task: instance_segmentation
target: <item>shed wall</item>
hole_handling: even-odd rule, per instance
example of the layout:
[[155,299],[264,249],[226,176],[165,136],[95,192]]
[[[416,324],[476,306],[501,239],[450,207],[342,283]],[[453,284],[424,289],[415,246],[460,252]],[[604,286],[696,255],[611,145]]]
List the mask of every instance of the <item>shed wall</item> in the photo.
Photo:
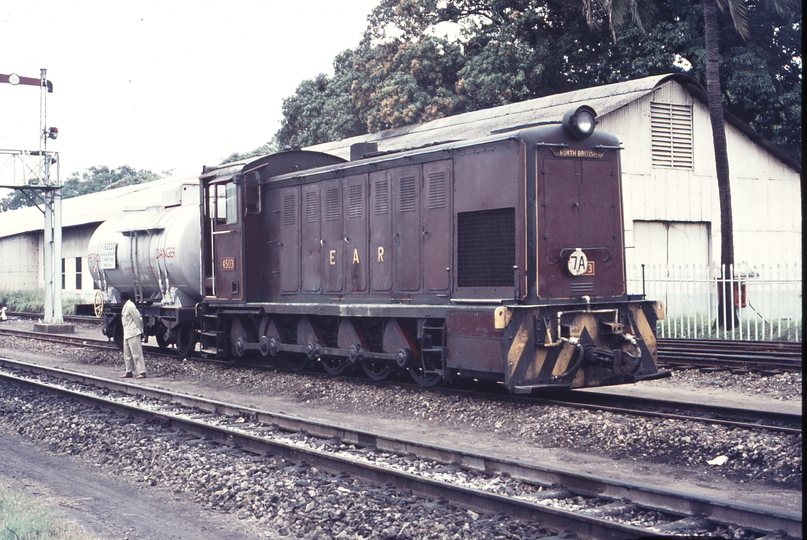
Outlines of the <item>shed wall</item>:
[[40,266],[41,262],[40,253],[40,243],[41,233],[31,232],[5,238],[0,241],[0,290],[8,292],[19,290],[35,290],[39,285]]
[[[692,248],[699,251],[700,264],[719,263],[721,240],[720,213],[710,121],[707,107],[675,82],[668,82],[644,97],[600,118],[599,128],[617,134],[623,145],[622,159],[626,246],[626,259],[629,267],[660,260],[659,253],[669,251],[670,246],[649,245],[647,234],[635,237],[634,222],[656,223],[660,231],[673,224],[686,222],[706,224],[709,230],[708,247],[700,241]],[[801,175],[754,143],[734,126],[727,124],[726,129],[731,175],[735,260],[736,264],[752,266],[801,260]],[[650,110],[651,102],[687,105],[692,107],[693,166],[688,169],[654,167],[652,160]],[[670,263],[685,263],[676,259]]]
[[[44,263],[42,247],[44,241],[42,230],[0,238],[0,291],[23,291],[44,289]],[[91,302],[94,296],[94,285],[87,263],[87,247],[91,236],[98,224],[92,223],[81,226],[64,228],[62,235],[62,257],[64,265],[58,261],[56,266],[57,282],[64,283],[63,298],[75,298],[83,302]],[[80,265],[80,289],[77,285],[77,261]]]

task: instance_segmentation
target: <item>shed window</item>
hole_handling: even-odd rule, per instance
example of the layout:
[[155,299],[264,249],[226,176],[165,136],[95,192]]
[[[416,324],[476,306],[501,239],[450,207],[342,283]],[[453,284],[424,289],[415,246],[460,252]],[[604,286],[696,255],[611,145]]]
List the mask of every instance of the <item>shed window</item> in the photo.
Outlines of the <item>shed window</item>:
[[82,257],[75,257],[75,270],[76,268],[75,276],[76,290],[82,290]]
[[691,105],[687,105],[660,103],[651,103],[651,127],[652,165],[655,167],[693,169],[693,144],[692,109]]

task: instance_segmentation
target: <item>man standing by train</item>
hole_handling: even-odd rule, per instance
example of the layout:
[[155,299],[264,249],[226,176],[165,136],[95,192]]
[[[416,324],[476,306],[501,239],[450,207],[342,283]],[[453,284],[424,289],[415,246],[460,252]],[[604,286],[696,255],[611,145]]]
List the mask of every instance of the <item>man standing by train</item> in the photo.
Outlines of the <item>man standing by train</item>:
[[146,370],[142,348],[141,340],[141,336],[143,332],[143,321],[141,316],[130,296],[127,291],[122,291],[120,295],[121,301],[124,303],[121,314],[121,321],[123,329],[123,343],[124,357],[126,372],[120,378],[132,378],[135,368],[137,373],[136,378],[139,379],[146,378]]

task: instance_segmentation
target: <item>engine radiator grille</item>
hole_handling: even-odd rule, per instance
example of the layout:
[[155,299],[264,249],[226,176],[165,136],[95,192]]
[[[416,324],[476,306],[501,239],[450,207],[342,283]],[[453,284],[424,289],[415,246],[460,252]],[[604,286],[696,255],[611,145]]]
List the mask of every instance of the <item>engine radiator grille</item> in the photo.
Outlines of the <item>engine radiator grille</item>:
[[459,287],[514,287],[515,243],[515,208],[510,208],[458,213],[458,259],[457,278]]

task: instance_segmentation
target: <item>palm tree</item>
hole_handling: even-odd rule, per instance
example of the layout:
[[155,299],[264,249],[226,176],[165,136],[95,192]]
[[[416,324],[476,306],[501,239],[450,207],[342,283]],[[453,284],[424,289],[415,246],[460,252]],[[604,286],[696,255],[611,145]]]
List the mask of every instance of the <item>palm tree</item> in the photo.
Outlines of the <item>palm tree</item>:
[[[748,39],[749,31],[746,15],[746,0],[702,0],[704,15],[705,41],[705,65],[708,107],[711,121],[721,220],[721,264],[728,272],[734,263],[733,236],[733,224],[731,204],[730,176],[722,101],[719,67],[717,7],[724,11],[728,9],[736,30],[743,39]],[[615,27],[620,26],[629,14],[641,30],[647,32],[655,9],[655,0],[595,0],[608,16],[612,39],[616,41]],[[730,328],[734,327],[737,322],[733,309],[724,305],[724,295],[719,295],[718,316],[718,324],[725,329],[724,313],[731,313]],[[596,26],[593,0],[582,0],[586,18],[590,26]],[[768,0],[779,13],[788,13],[791,0]]]

